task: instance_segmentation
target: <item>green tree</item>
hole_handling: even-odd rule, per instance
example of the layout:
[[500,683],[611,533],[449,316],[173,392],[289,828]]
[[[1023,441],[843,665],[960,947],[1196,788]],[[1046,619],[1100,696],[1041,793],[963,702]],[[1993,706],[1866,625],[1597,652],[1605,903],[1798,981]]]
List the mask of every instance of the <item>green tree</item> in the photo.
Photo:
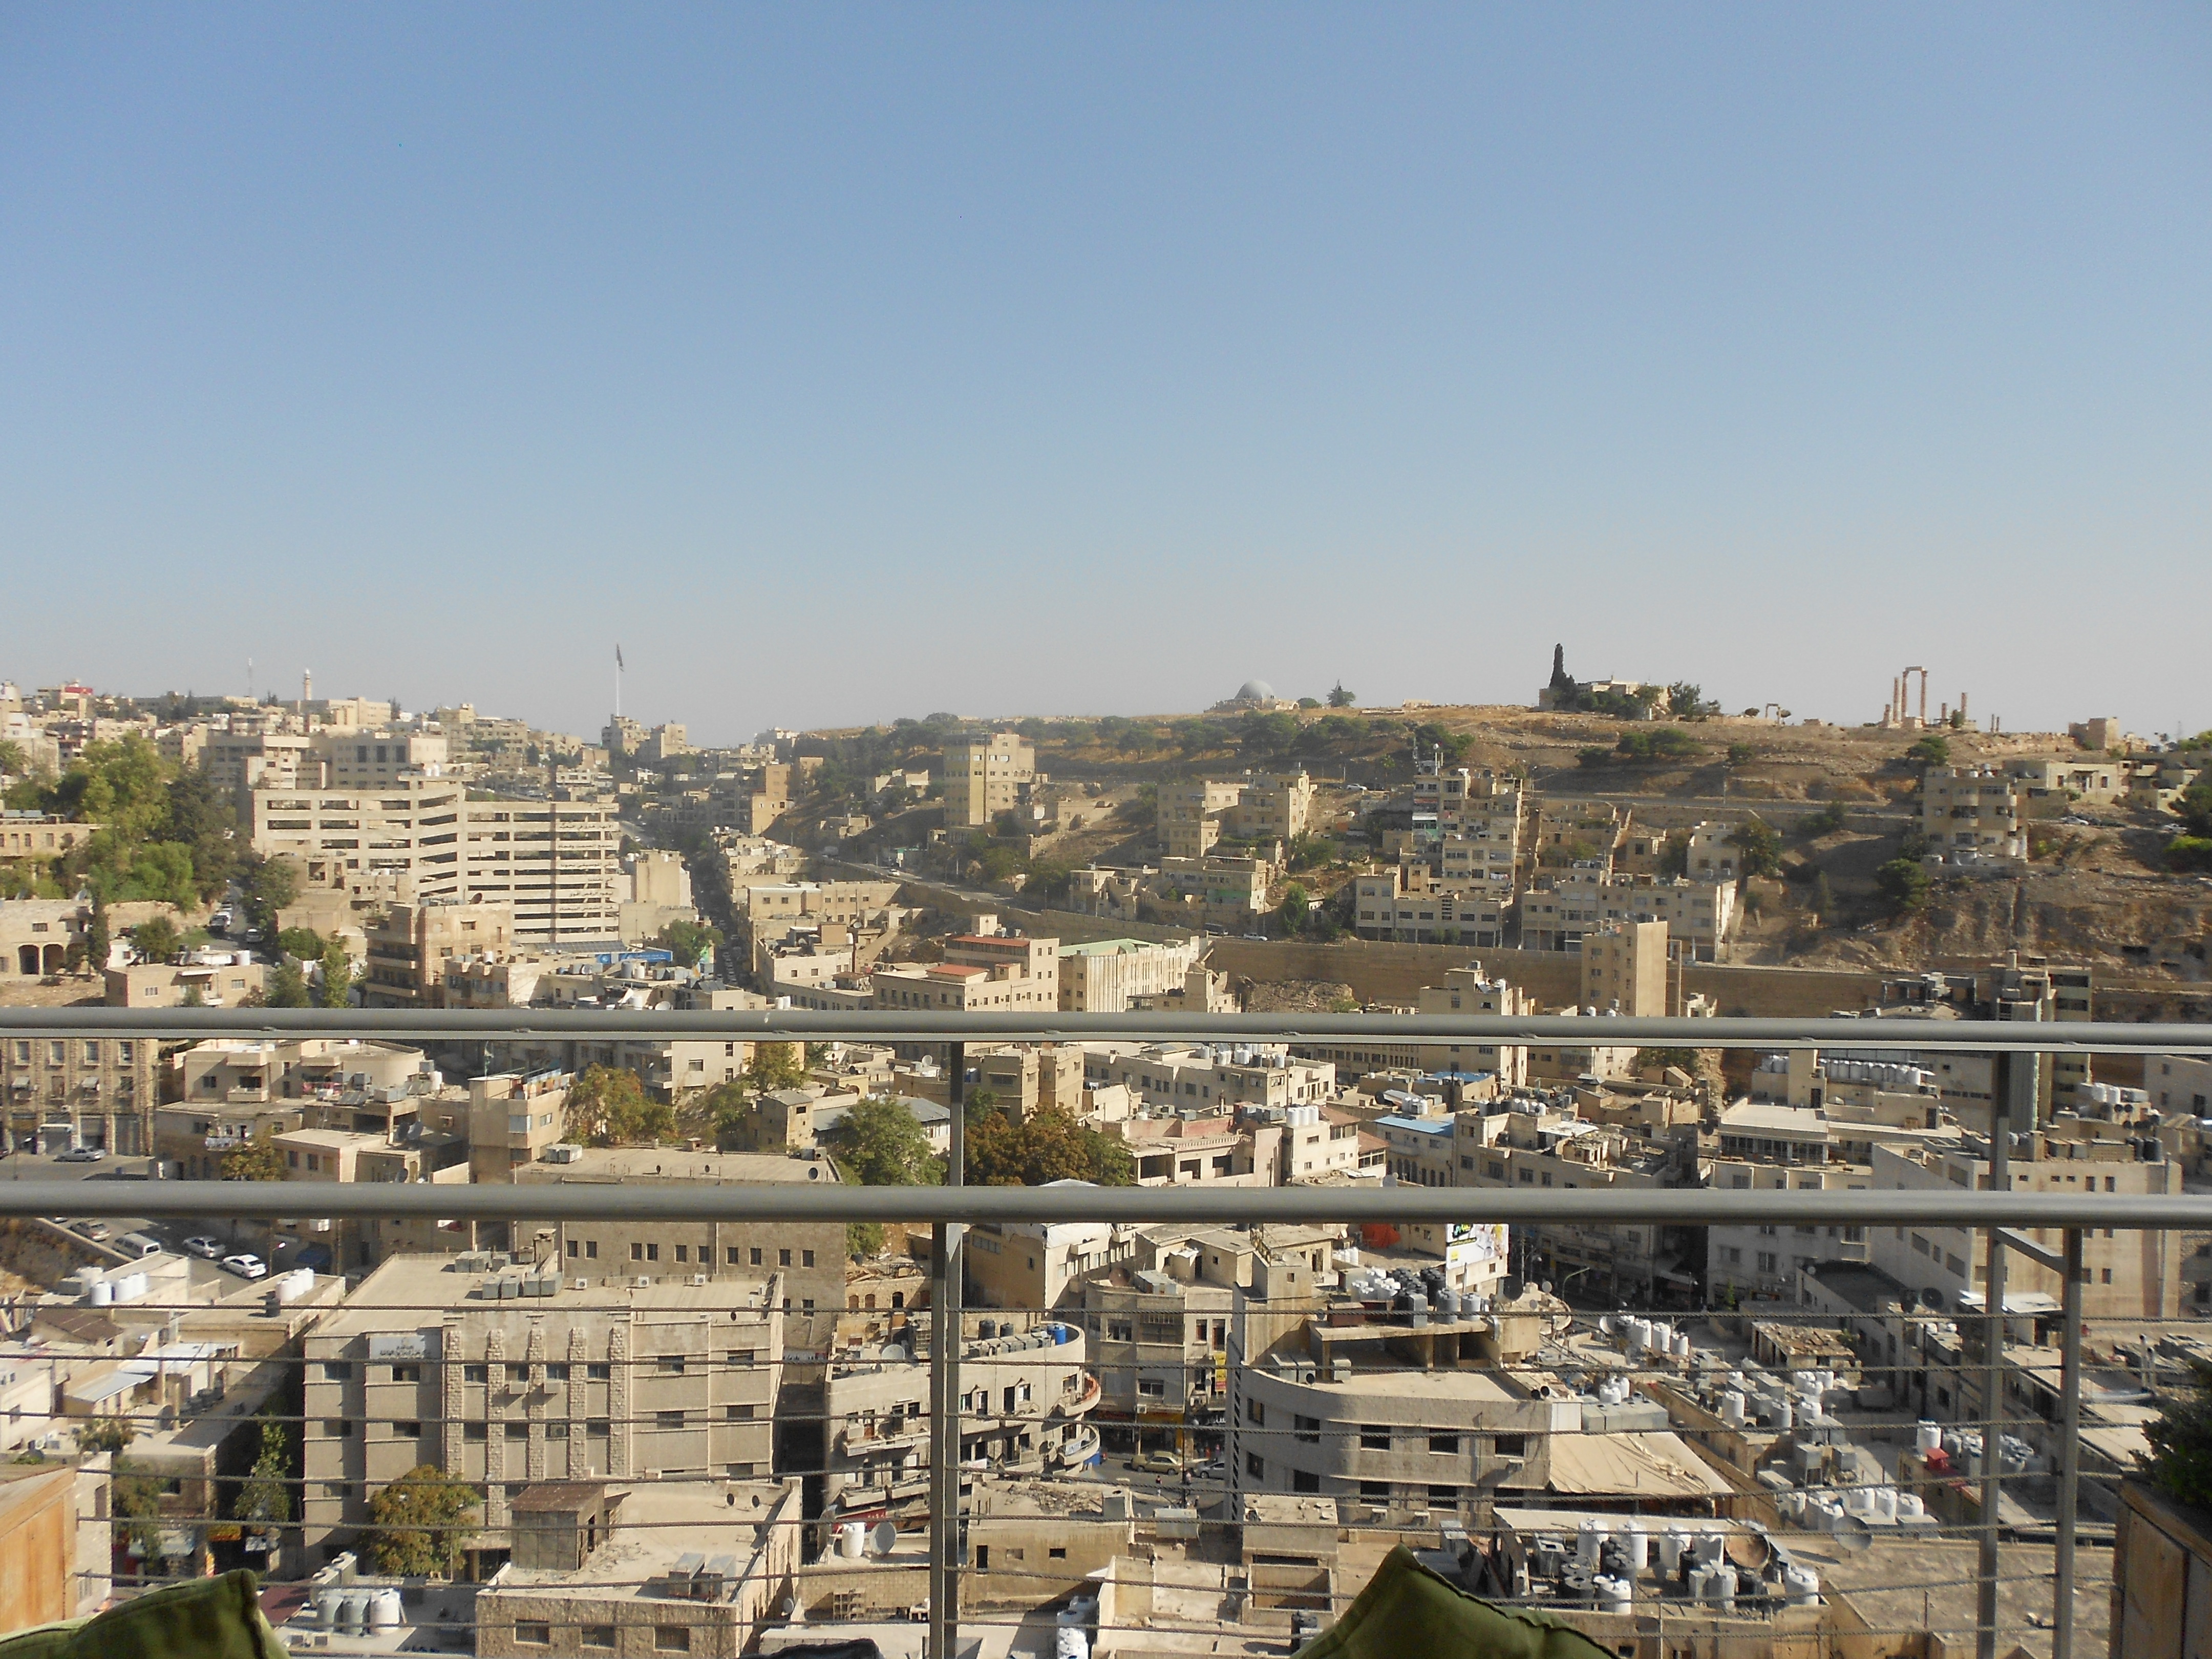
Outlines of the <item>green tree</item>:
[[270,969],[266,977],[264,996],[264,1006],[277,1008],[305,1008],[312,1006],[312,999],[304,974],[297,964],[288,960]]
[[1669,834],[1661,848],[1657,862],[1658,873],[1663,878],[1680,878],[1686,875],[1688,867],[1689,838],[1686,833],[1678,832]]
[[1906,758],[1926,767],[1941,767],[1949,763],[1950,749],[1948,738],[1941,733],[1930,732],[1923,737],[1906,750]]
[[806,1082],[807,1075],[802,1048],[798,1045],[787,1042],[756,1042],[742,1076],[757,1092],[768,1093],[801,1086]]
[[1349,708],[1356,705],[1356,696],[1339,681],[1328,694],[1327,702],[1329,708],[1336,709]]
[[168,785],[168,839],[188,848],[197,896],[204,903],[222,893],[238,870],[240,848],[235,813],[228,795],[210,781],[204,766],[196,766],[180,772]]
[[722,933],[713,926],[679,919],[670,921],[661,931],[659,942],[670,951],[676,962],[688,968],[698,969],[709,951],[719,951],[724,942]]
[[1739,867],[1746,878],[1775,874],[1780,868],[1782,844],[1779,834],[1762,819],[1753,817],[1737,827],[1725,839],[1740,850]]
[[273,937],[277,929],[279,913],[295,901],[298,896],[298,879],[295,866],[282,858],[255,858],[240,882],[249,923]]
[[85,941],[87,958],[94,975],[101,974],[106,970],[112,948],[110,921],[105,900],[95,892]]
[[592,1064],[571,1085],[567,1095],[565,1132],[568,1139],[598,1146],[659,1142],[674,1134],[676,1127],[673,1107],[649,1097],[638,1074],[627,1069]]
[[18,744],[11,740],[0,740],[0,776],[20,778],[28,773],[29,764],[25,752]]
[[854,1222],[847,1224],[847,1247],[848,1257],[855,1261],[866,1260],[879,1253],[884,1249],[885,1235],[882,1224],[870,1222]]
[[341,942],[334,939],[326,943],[320,959],[322,978],[319,992],[319,1006],[327,1009],[342,1009],[349,1005],[353,971],[350,957]]
[[2212,1364],[2192,1356],[2188,1360],[2191,1376],[2188,1388],[2166,1398],[2157,1418],[2142,1428],[2152,1450],[2142,1461],[2142,1469],[2154,1486],[2182,1504],[2197,1509],[2212,1507]]
[[1675,718],[1692,720],[1707,718],[1720,712],[1718,702],[1705,698],[1699,685],[1694,683],[1677,682],[1666,688],[1669,712]]
[[1747,743],[1737,742],[1728,744],[1725,757],[1726,763],[1732,768],[1747,765],[1756,757],[1753,746]]
[[320,961],[325,952],[325,942],[315,930],[301,927],[282,928],[276,935],[275,943],[279,951],[302,963]]
[[1611,763],[1614,757],[1614,751],[1601,746],[1587,746],[1577,750],[1577,762],[1582,768],[1592,769],[1602,768]]
[[370,1498],[371,1524],[365,1541],[374,1569],[380,1573],[403,1577],[451,1576],[459,1565],[466,1537],[475,1529],[471,1516],[483,1498],[468,1482],[433,1464],[422,1464],[389,1484]]
[[1081,1180],[1101,1185],[1133,1185],[1133,1163],[1125,1145],[1080,1124],[1073,1115],[1058,1108],[1040,1108],[1029,1113],[1018,1126],[1000,1113],[971,1127],[967,1138],[968,1180],[974,1185],[1039,1185],[1056,1180]]
[[1875,872],[1877,887],[1895,913],[1916,912],[1924,906],[1931,884],[1928,872],[1917,860],[1901,856],[1884,863]]
[[161,1499],[162,1483],[160,1478],[119,1456],[112,1463],[109,1492],[111,1510],[124,1524],[118,1529],[117,1541],[136,1547],[146,1571],[154,1571],[161,1551]]
[[1292,882],[1285,884],[1283,897],[1278,910],[1278,917],[1282,931],[1286,937],[1296,937],[1306,926],[1311,909],[1310,894],[1302,884]]
[[1800,820],[1799,830],[1808,838],[1815,838],[1842,830],[1847,823],[1845,810],[1840,800],[1831,800],[1820,811]]
[[2212,838],[2186,835],[2175,837],[2167,843],[2164,855],[2168,868],[2180,873],[2212,872]]
[[829,1132],[826,1140],[841,1164],[864,1185],[914,1186],[939,1184],[943,1179],[943,1164],[931,1152],[927,1134],[906,1108],[891,1099],[872,1098],[856,1103]]
[[2198,838],[2212,838],[2212,771],[2207,771],[2193,780],[2176,800],[2176,810],[2187,836]]
[[220,1166],[220,1178],[226,1181],[261,1182],[280,1182],[285,1179],[285,1165],[282,1152],[267,1139],[252,1139],[226,1155]]
[[181,931],[167,917],[155,916],[131,928],[130,935],[134,947],[143,960],[157,963],[167,962],[182,949]]
[[1824,924],[1832,924],[1836,915],[1836,902],[1832,887],[1826,872],[1822,870],[1816,872],[1811,890],[1809,901],[1811,908],[1821,919]]
[[74,1432],[80,1447],[88,1451],[102,1451],[112,1454],[121,1453],[135,1439],[135,1431],[128,1421],[120,1417],[108,1416],[92,1419]]
[[240,1487],[231,1504],[232,1517],[268,1533],[292,1518],[288,1431],[282,1420],[265,1415],[260,1419],[258,1455],[246,1480]]

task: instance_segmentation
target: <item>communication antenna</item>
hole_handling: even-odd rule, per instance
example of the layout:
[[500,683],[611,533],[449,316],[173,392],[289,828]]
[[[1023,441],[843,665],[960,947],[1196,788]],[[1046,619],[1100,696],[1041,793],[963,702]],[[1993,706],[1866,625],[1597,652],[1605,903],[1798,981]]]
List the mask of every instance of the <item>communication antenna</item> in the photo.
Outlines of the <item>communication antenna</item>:
[[254,659],[250,656],[246,660],[246,699],[249,703],[252,702],[254,695]]

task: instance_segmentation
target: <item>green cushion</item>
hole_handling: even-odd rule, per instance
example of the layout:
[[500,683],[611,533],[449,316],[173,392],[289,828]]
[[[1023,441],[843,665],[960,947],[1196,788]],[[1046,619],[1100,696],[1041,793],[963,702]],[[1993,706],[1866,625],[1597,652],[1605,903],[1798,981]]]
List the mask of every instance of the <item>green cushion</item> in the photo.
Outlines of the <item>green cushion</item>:
[[1401,1545],[1391,1553],[1339,1622],[1298,1651],[1297,1659],[1406,1659],[1406,1656],[1425,1656],[1427,1659],[1614,1659],[1607,1649],[1547,1613],[1502,1607],[1474,1596],[1420,1565],[1410,1550]]
[[90,1619],[37,1627],[0,1638],[0,1659],[287,1659],[286,1651],[258,1608],[254,1574],[240,1570],[216,1578],[191,1580],[147,1593]]

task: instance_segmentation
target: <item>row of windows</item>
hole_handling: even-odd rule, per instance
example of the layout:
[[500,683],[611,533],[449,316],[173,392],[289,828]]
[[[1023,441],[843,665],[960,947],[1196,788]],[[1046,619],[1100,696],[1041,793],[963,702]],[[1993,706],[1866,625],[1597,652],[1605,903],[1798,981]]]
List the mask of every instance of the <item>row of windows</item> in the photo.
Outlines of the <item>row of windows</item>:
[[[80,1040],[80,1064],[95,1066],[102,1062],[103,1040]],[[68,1039],[47,1040],[46,1061],[48,1065],[58,1066],[69,1064]],[[135,1061],[136,1042],[132,1040],[112,1040],[114,1063],[131,1064]],[[34,1043],[29,1040],[16,1040],[13,1046],[13,1056],[16,1065],[27,1066],[33,1063]]]
[[[674,1262],[689,1263],[695,1259],[701,1267],[713,1263],[713,1246],[703,1243],[695,1246],[679,1243],[672,1246]],[[742,1261],[740,1246],[725,1247],[726,1266],[764,1267],[764,1249],[750,1246]],[[571,1260],[599,1260],[599,1241],[569,1238],[565,1251]],[[660,1259],[659,1242],[632,1242],[629,1259],[635,1262],[658,1262]],[[810,1249],[797,1251],[801,1267],[812,1268],[817,1266],[817,1253]],[[777,1266],[787,1268],[794,1266],[793,1249],[779,1249]]]

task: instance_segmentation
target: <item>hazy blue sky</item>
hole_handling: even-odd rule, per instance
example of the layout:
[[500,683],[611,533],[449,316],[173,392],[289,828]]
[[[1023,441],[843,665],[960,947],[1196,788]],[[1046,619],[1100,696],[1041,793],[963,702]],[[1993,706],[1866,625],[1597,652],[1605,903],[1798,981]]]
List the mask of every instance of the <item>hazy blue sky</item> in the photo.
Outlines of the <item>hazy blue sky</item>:
[[447,701],[595,732],[623,645],[629,713],[727,739],[760,728],[927,713],[1185,710],[1259,675],[1293,696],[1344,681],[1365,700],[1526,701],[1560,640],[1577,672],[1698,679],[1725,702],[1865,720],[1907,662],[2019,728],[2109,711],[2144,730],[2212,724],[2212,7],[1881,6],[170,7],[3,4],[0,33],[0,676],[147,690],[277,685]]

